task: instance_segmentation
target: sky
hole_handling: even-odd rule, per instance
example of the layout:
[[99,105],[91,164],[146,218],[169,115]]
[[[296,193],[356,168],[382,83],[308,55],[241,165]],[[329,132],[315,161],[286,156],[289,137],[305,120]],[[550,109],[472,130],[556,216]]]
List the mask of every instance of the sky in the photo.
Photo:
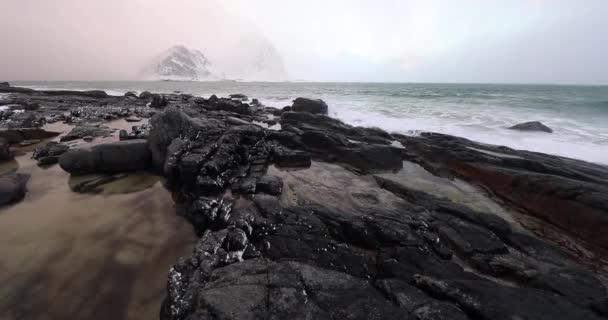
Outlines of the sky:
[[244,34],[254,34],[271,42],[282,56],[290,80],[381,82],[482,82],[507,83],[608,84],[608,0],[598,0],[310,0],[304,1],[270,0],[0,0],[0,80],[135,80],[138,73],[149,60],[172,45],[180,44],[203,51],[212,61],[230,62],[231,57],[248,49],[238,43]]

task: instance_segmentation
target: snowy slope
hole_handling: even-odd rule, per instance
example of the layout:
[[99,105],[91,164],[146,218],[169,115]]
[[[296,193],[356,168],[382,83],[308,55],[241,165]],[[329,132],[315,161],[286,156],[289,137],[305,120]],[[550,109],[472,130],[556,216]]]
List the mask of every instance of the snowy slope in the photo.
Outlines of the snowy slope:
[[143,79],[148,80],[170,80],[193,81],[203,81],[220,80],[220,78],[207,58],[198,50],[191,50],[182,45],[178,45],[170,48],[155,58],[145,67],[141,73]]

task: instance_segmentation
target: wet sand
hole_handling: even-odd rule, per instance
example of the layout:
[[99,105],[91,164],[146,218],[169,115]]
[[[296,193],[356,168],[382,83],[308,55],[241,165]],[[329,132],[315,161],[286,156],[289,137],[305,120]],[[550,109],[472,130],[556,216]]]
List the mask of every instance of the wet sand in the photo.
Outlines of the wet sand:
[[[161,302],[164,297],[167,272],[179,256],[189,254],[197,239],[190,225],[175,213],[170,193],[164,188],[160,177],[147,173],[136,173],[107,185],[99,194],[81,194],[70,191],[70,176],[57,165],[41,169],[30,159],[31,151],[13,161],[0,164],[0,173],[18,166],[18,171],[31,174],[26,197],[15,205],[0,208],[0,319],[157,319]],[[95,141],[116,140],[115,137]]]

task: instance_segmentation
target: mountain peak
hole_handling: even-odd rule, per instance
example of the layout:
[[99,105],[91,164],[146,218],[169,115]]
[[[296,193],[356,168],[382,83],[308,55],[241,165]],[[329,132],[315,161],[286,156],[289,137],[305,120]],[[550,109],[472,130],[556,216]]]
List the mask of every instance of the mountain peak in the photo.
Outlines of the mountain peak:
[[220,79],[210,70],[211,66],[210,62],[204,54],[198,50],[192,50],[183,45],[175,45],[166,50],[155,58],[146,66],[142,72],[142,77],[146,79],[155,80],[172,80],[195,81],[218,80]]

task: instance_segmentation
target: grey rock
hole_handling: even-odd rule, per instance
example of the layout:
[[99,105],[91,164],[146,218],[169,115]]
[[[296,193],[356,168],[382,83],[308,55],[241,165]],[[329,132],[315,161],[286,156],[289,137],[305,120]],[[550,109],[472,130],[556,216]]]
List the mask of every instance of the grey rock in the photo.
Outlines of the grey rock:
[[26,185],[30,177],[30,174],[12,173],[8,173],[0,175],[0,205],[4,205],[16,202],[21,200],[25,196],[26,190]]
[[527,131],[539,131],[544,132],[551,133],[554,131],[553,130],[545,125],[538,121],[530,121],[532,122],[528,122],[517,124],[513,126],[512,126],[508,128],[514,130]]

